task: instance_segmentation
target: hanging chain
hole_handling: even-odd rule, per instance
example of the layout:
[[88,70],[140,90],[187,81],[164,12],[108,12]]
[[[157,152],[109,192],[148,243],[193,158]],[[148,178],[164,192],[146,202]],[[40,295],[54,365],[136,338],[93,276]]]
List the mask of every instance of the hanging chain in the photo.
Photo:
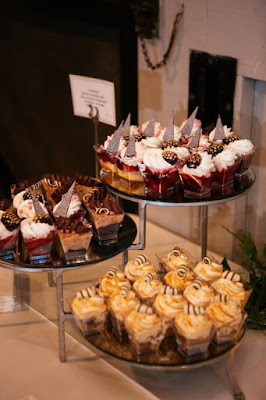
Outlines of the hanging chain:
[[153,70],[157,69],[166,64],[170,55],[171,50],[173,45],[177,30],[180,21],[183,15],[184,11],[184,6],[182,3],[181,10],[181,11],[177,13],[177,14],[174,21],[171,35],[169,43],[167,50],[163,56],[163,59],[159,62],[155,64],[152,63],[149,56],[145,41],[143,38],[140,38],[141,44],[142,52],[144,56],[147,66]]

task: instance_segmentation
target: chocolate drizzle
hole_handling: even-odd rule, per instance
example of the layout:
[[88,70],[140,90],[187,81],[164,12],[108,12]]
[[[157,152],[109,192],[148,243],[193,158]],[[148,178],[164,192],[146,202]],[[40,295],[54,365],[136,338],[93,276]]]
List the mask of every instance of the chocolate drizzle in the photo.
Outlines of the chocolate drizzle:
[[56,216],[66,217],[69,207],[73,193],[76,181],[75,183],[75,180],[65,195],[62,199],[58,207],[54,213],[55,217]]
[[168,123],[167,128],[166,126],[165,132],[163,138],[163,142],[165,143],[169,141],[173,141],[174,139],[174,113],[172,110]]
[[128,143],[128,145],[126,149],[125,156],[126,157],[134,157],[136,154],[135,137],[133,133]]
[[149,122],[146,128],[143,133],[145,135],[143,136],[149,137],[153,137],[154,135],[155,125],[156,119],[156,115],[157,115],[156,111],[153,111],[152,119]]
[[109,153],[115,154],[118,152],[119,146],[120,141],[122,133],[122,129],[124,121],[122,121],[117,130],[114,134],[113,137],[106,150]]
[[125,140],[129,140],[130,136],[130,131],[131,117],[131,113],[129,113],[125,122],[124,126],[122,128],[122,137],[126,138],[125,139]]
[[192,130],[193,126],[196,116],[198,109],[198,105],[193,112],[187,120],[181,131],[181,135],[187,137],[191,135]]
[[213,139],[213,141],[219,140],[223,140],[227,138],[226,137],[224,131],[223,126],[220,115],[218,115],[215,131]]

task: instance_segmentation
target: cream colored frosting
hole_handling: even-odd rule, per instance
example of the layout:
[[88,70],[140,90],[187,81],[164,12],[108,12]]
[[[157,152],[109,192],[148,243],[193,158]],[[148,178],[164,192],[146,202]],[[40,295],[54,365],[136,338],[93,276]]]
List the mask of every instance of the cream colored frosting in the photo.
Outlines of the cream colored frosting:
[[161,293],[157,295],[155,300],[153,306],[156,312],[163,317],[167,319],[172,319],[176,317],[176,315],[184,309],[184,305],[188,302],[187,301],[183,296],[182,294],[173,295]]
[[156,276],[156,270],[152,264],[148,261],[140,265],[135,263],[135,259],[127,263],[124,269],[125,276],[131,281],[135,281],[140,277],[144,277],[147,273],[151,273],[155,278]]
[[230,148],[228,148],[216,155],[218,156],[213,157],[213,161],[215,166],[218,171],[220,171],[229,167],[233,166],[238,158],[238,157],[234,151]]
[[164,263],[167,264],[167,269],[170,270],[175,270],[181,266],[182,265],[191,266],[192,263],[189,257],[182,248],[181,250],[180,248],[179,253],[181,254],[177,255],[177,252],[174,250],[169,253],[163,260]]
[[98,321],[96,322],[104,321],[106,317],[107,313],[107,308],[105,303],[104,298],[97,295],[96,295],[92,297],[82,298],[77,298],[77,297],[72,301],[71,306],[72,309],[77,316],[81,319],[95,319]]
[[183,172],[187,174],[196,176],[201,177],[203,176],[207,178],[210,177],[211,173],[215,171],[214,163],[211,155],[210,155],[205,152],[201,152],[200,154],[202,159],[200,165],[195,168],[190,168],[185,164],[182,169]]
[[175,326],[179,334],[187,339],[193,340],[197,340],[206,339],[210,336],[212,325],[211,321],[208,319],[206,315],[192,315],[182,312],[176,316],[175,321]]
[[174,270],[167,273],[164,277],[164,282],[168,285],[176,288],[182,291],[184,290],[186,286],[187,286],[195,279],[195,275],[193,274],[191,270],[188,269],[184,276],[180,276],[178,272],[178,270]]
[[165,150],[171,151],[177,154],[178,158],[180,160],[188,158],[190,154],[189,150],[185,147],[181,147],[167,146]]
[[168,170],[174,167],[171,164],[164,160],[162,156],[163,150],[161,149],[148,149],[145,153],[143,159],[143,164],[147,167],[153,171],[158,171],[156,172]]
[[162,321],[159,316],[154,313],[141,313],[134,310],[125,318],[125,325],[130,337],[137,341],[139,343],[146,343],[164,333],[164,326]]
[[[35,215],[35,210],[34,208],[32,199],[29,199],[22,201],[17,209],[17,211],[18,217],[23,218],[30,218],[32,219]],[[43,210],[43,213],[48,214],[48,211],[44,205],[40,202],[39,203],[39,204]]]
[[[121,136],[119,143],[118,150],[119,153],[126,145],[126,142],[124,138]],[[105,141],[103,146],[105,150],[106,150],[110,143],[113,137],[113,133],[111,136],[107,136],[107,139]]]
[[[209,137],[209,142],[217,144],[219,144],[223,142],[222,140],[217,140],[215,141],[213,140],[214,138],[216,128],[215,128],[210,132]],[[228,128],[227,125],[224,125],[223,128],[226,139],[227,138],[233,135],[235,133],[233,132],[231,127]]]
[[242,310],[237,304],[232,301],[228,302],[213,302],[208,305],[205,311],[209,316],[215,326],[219,328],[226,325],[226,326],[231,327],[239,326],[241,322],[242,318]]
[[233,142],[231,142],[228,146],[228,148],[233,150],[237,155],[238,156],[245,156],[253,153],[254,149],[254,146],[250,140],[246,139],[241,139],[243,140],[237,140]]
[[[72,215],[79,211],[81,208],[81,202],[78,195],[77,194],[73,194],[71,198],[71,199],[67,213],[67,216],[65,217],[69,218]],[[54,215],[56,215],[57,211],[58,208],[61,203],[62,200],[63,202],[63,198],[59,203],[54,206],[53,211]]]
[[150,298],[158,294],[163,286],[162,282],[156,279],[148,280],[147,281],[146,276],[143,276],[136,280],[133,285],[133,288],[140,297],[144,299]]
[[243,284],[244,283],[231,281],[230,279],[221,278],[216,281],[212,283],[212,286],[218,293],[227,295],[232,299],[235,301],[240,302],[245,299],[245,290],[243,286]]
[[55,227],[53,225],[49,225],[48,223],[35,222],[34,220],[27,218],[22,221],[20,227],[22,234],[24,239],[37,239],[46,238],[51,232],[55,231]]
[[0,240],[4,240],[8,238],[10,238],[17,235],[19,230],[19,227],[11,231],[7,229],[6,228],[4,224],[2,223],[1,218],[4,213],[4,211],[2,210],[0,210]]
[[215,260],[210,260],[210,264],[205,263],[203,258],[203,260],[199,262],[196,266],[193,271],[203,280],[206,281],[211,281],[222,276],[223,269],[223,265],[219,263]]
[[[193,135],[197,132],[199,125],[200,123],[201,125],[201,121],[199,119],[195,119],[193,125],[191,133],[191,136],[195,136]],[[179,129],[181,133],[182,128],[183,128],[187,121],[187,119],[183,121]]]
[[99,287],[99,291],[105,296],[108,297],[112,295],[113,294],[117,294],[119,293],[122,286],[126,286],[130,289],[131,288],[131,284],[130,283],[123,273],[118,272],[113,279],[108,276],[105,276],[101,279]]
[[184,292],[184,296],[194,305],[199,306],[206,306],[212,300],[214,296],[214,292],[212,288],[207,285],[206,283],[202,283],[202,286],[199,288],[194,286],[194,283],[191,284],[185,288]]
[[20,205],[24,200],[23,197],[26,192],[26,190],[25,190],[23,191],[22,191],[15,195],[15,196],[13,200],[13,207],[16,209],[18,209]]
[[137,298],[135,293],[131,290],[126,294],[128,295],[124,296],[120,293],[116,294],[113,294],[108,300],[108,306],[110,310],[114,313],[117,319],[122,320],[133,310],[137,309],[136,308],[140,303],[139,299]]

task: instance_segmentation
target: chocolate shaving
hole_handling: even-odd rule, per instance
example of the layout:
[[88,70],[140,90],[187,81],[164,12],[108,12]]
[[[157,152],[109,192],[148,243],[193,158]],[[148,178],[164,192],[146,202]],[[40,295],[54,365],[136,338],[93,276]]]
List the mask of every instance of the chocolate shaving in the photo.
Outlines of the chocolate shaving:
[[223,126],[220,115],[218,115],[217,121],[216,125],[215,130],[213,141],[220,140],[222,140],[226,138],[224,131]]
[[85,225],[83,222],[78,219],[70,218],[59,217],[56,222],[56,223],[58,230],[63,230],[64,232],[71,233],[69,232],[83,233],[88,232],[90,229],[90,227]]
[[65,195],[62,199],[57,209],[54,213],[55,216],[59,216],[66,217],[69,207],[73,193],[76,182],[74,181],[73,183]]
[[126,138],[125,139],[125,140],[129,140],[130,136],[130,131],[131,117],[131,113],[129,113],[125,122],[124,126],[122,128],[122,137]]
[[192,130],[193,126],[196,116],[198,109],[198,105],[193,112],[187,120],[181,131],[181,135],[187,137],[191,135]]
[[126,157],[134,157],[136,154],[135,137],[133,133],[128,143],[128,145],[126,149],[125,156]]
[[166,143],[166,142],[174,140],[174,112],[172,111],[169,119],[168,124],[165,130],[165,132],[163,138],[163,142]]
[[116,154],[118,150],[121,137],[123,124],[124,121],[122,121],[117,130],[114,134],[113,137],[106,150],[109,153]]
[[146,128],[143,133],[144,135],[144,136],[148,137],[152,137],[154,136],[154,132],[156,119],[156,113],[157,115],[156,111],[153,111],[152,119],[149,122]]
[[199,124],[199,128],[198,126],[196,133],[195,134],[190,141],[187,147],[190,149],[197,147],[199,147],[201,131],[201,124]]
[[44,211],[39,202],[36,198],[36,197],[32,189],[30,188],[29,188],[33,203],[34,209],[36,214],[43,214],[44,212]]

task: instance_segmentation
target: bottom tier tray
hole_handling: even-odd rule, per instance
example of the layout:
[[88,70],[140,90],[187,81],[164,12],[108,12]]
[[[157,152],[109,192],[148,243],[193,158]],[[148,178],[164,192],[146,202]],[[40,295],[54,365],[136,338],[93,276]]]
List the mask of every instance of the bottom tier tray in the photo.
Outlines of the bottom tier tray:
[[100,334],[91,336],[85,336],[86,340],[97,349],[108,355],[123,361],[131,363],[136,367],[161,370],[179,370],[196,368],[217,362],[240,344],[245,332],[245,328],[242,329],[238,337],[236,342],[227,344],[222,346],[217,346],[211,343],[207,353],[203,356],[188,358],[178,352],[176,342],[174,337],[169,339],[164,339],[157,353],[152,353],[141,356],[137,356],[130,346],[128,338],[123,339],[123,341],[120,341],[112,330],[110,322],[109,324],[108,322],[104,332]]

